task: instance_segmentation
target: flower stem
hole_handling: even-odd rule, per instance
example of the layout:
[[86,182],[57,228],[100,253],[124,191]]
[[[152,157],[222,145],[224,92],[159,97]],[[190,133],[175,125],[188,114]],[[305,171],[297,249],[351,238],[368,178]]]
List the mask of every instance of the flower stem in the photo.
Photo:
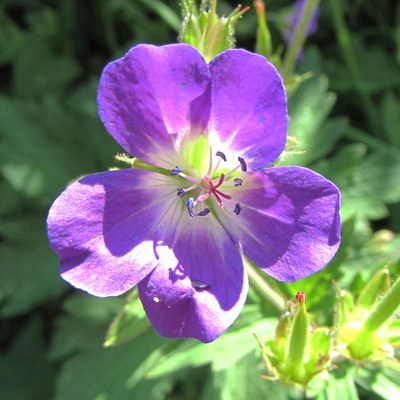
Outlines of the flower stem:
[[283,312],[285,309],[285,303],[283,297],[272,288],[265,280],[256,269],[257,269],[252,262],[244,258],[244,264],[248,273],[250,283],[257,293],[262,296],[265,300],[275,307],[279,312]]
[[298,55],[302,48],[306,38],[307,31],[312,15],[314,11],[318,5],[320,0],[308,0],[304,8],[301,19],[295,31],[293,40],[289,45],[287,52],[283,61],[282,70],[282,75],[285,82],[292,75],[296,63],[296,59]]
[[399,307],[400,303],[400,275],[387,294],[383,297],[374,310],[369,316],[365,322],[364,330],[372,332],[378,330],[395,311]]

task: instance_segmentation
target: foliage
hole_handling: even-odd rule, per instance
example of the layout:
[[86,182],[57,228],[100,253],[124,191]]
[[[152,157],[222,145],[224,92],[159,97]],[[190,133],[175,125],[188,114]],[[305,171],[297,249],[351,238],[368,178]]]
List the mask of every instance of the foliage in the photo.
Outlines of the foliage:
[[[114,166],[113,157],[119,150],[100,123],[95,102],[98,78],[105,64],[138,42],[158,44],[176,42],[179,31],[180,14],[178,1],[170,0],[81,2],[77,0],[5,1],[0,4],[0,193],[0,345],[0,398],[10,400],[74,399],[78,400],[163,399],[301,399],[301,391],[259,378],[266,373],[254,332],[261,338],[273,339],[278,321],[277,311],[265,303],[259,291],[252,290],[245,308],[235,325],[218,340],[208,345],[189,340],[183,341],[161,339],[148,327],[134,291],[126,303],[124,298],[97,299],[68,288],[58,276],[57,259],[48,247],[44,223],[48,207],[64,186],[77,177]],[[385,264],[394,278],[399,275],[400,215],[400,70],[400,8],[389,1],[348,2],[333,0],[321,2],[319,29],[307,42],[296,72],[301,77],[289,94],[290,134],[299,142],[280,163],[310,166],[336,183],[342,191],[342,246],[337,256],[323,271],[302,281],[285,285],[266,278],[269,285],[292,300],[297,291],[307,292],[307,309],[318,326],[334,324],[337,290],[331,281],[357,298],[376,271]],[[394,362],[354,364],[346,360],[336,369],[311,381],[305,396],[318,399],[396,399],[400,397],[400,367]],[[291,1],[265,1],[274,58],[282,54],[285,22]],[[258,16],[252,8],[237,22],[237,45],[254,51]],[[227,16],[237,4],[220,1],[218,8]]]

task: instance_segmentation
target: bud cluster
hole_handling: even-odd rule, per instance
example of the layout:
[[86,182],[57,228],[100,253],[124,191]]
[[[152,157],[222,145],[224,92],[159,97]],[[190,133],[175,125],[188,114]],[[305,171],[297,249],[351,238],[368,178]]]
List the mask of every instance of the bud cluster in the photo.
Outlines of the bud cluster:
[[276,380],[297,386],[306,387],[314,377],[335,367],[337,363],[344,359],[350,359],[358,365],[365,362],[381,362],[388,359],[394,359],[394,349],[400,346],[400,320],[391,318],[400,304],[400,277],[391,287],[389,272],[385,268],[376,272],[362,290],[356,300],[349,292],[338,288],[338,294],[335,327],[315,327],[305,306],[305,294],[299,291],[296,296],[297,306],[289,301],[288,310],[281,317],[277,326],[275,338],[264,342],[259,341],[268,370],[270,375],[263,378]]

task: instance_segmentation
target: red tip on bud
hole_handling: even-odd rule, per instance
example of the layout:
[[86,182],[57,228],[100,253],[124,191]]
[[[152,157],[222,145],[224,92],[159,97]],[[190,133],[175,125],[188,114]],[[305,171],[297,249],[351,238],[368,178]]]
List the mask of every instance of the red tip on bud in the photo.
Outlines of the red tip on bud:
[[300,305],[304,305],[305,301],[305,293],[303,292],[297,292],[296,297],[296,299]]
[[255,9],[256,7],[256,12],[264,13],[265,12],[265,8],[264,4],[262,0],[255,0],[254,3]]

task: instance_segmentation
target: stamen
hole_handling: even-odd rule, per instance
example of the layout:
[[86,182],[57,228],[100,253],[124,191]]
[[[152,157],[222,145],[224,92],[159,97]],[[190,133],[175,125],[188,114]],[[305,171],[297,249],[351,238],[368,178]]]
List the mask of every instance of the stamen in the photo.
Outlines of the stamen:
[[243,158],[239,157],[238,156],[239,163],[240,161],[242,171],[245,172],[247,171],[247,164]]
[[179,197],[183,197],[186,193],[186,190],[183,188],[179,188],[181,189],[177,189],[177,194]]
[[236,215],[239,215],[241,211],[242,208],[241,207],[239,203],[236,203],[234,210],[233,210]]
[[200,281],[198,280],[192,280],[191,282],[192,286],[194,289],[205,290],[209,288],[210,288],[211,285]]
[[212,149],[210,145],[209,150],[209,166],[207,174],[207,176],[210,176],[212,171],[213,171],[212,158]]
[[170,175],[177,175],[181,173],[182,171],[182,169],[178,166],[177,166],[171,170]]
[[218,156],[222,158],[222,160],[226,162],[227,160],[227,159],[224,153],[220,151],[217,151],[216,156]]
[[197,216],[205,216],[209,214],[211,210],[208,208],[204,208],[202,211],[197,214]]
[[192,197],[187,200],[186,205],[189,214],[192,218],[196,216],[195,212],[194,211],[194,200]]
[[239,178],[234,178],[233,180],[235,183],[235,187],[240,186],[242,186],[243,180]]

